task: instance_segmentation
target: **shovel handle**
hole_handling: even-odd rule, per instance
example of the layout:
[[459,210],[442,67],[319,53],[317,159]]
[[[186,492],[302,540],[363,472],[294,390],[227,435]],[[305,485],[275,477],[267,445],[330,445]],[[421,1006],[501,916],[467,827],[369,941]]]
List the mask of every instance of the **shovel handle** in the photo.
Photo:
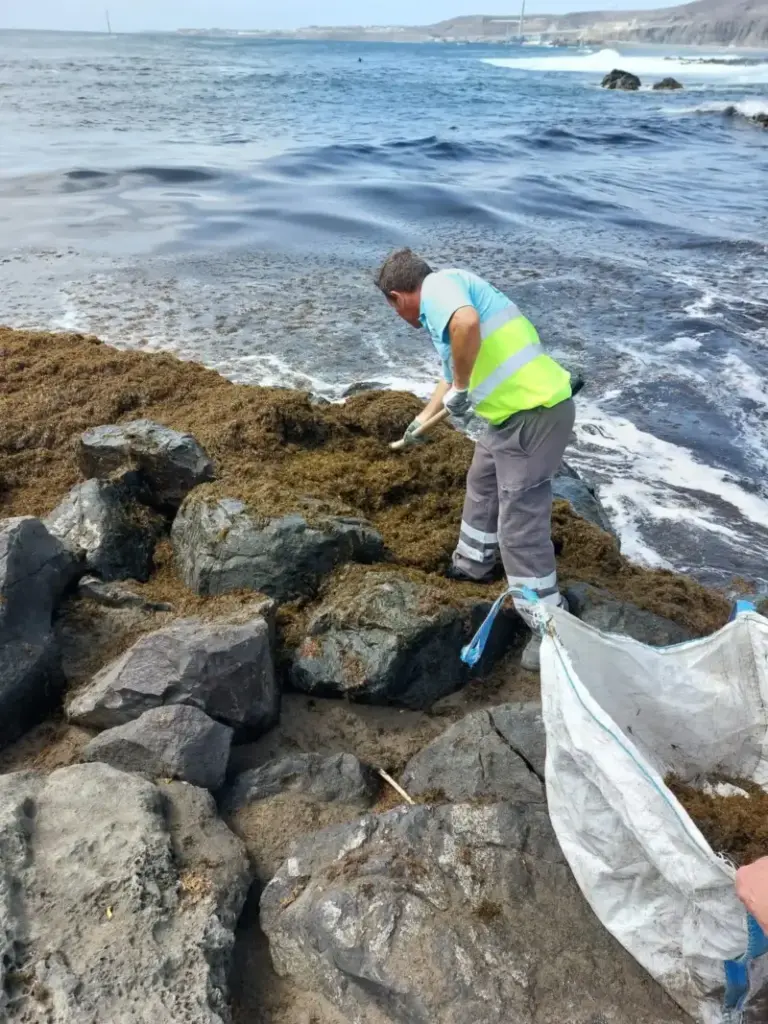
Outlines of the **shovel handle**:
[[[436,426],[447,418],[450,414],[448,409],[443,408],[431,418],[423,423],[414,433],[413,437],[420,437],[432,430]],[[404,438],[390,444],[390,449],[397,451],[404,449],[406,445]]]

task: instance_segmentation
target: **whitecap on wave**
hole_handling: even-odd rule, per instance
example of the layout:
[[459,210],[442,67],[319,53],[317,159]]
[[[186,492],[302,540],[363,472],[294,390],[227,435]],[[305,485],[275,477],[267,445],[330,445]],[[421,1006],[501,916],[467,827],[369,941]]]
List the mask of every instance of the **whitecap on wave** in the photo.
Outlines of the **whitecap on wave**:
[[[684,81],[728,82],[735,85],[768,83],[768,62],[746,65],[736,63],[736,58],[704,57],[694,59],[678,56],[650,56],[622,53],[616,50],[607,48],[596,52],[585,54],[561,53],[529,57],[501,58],[485,58],[483,62],[499,67],[531,71],[606,74],[617,67],[641,77],[674,77]],[[723,63],[706,63],[711,60],[723,60]]]

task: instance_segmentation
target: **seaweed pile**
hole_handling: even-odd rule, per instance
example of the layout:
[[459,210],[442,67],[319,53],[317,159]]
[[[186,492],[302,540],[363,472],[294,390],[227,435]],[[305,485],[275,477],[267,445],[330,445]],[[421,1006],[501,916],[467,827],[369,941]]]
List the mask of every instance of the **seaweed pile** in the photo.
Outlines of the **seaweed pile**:
[[[3,367],[0,402],[0,515],[45,515],[80,478],[76,457],[78,440],[83,431],[95,425],[148,418],[196,436],[217,463],[217,480],[194,492],[241,498],[258,514],[266,516],[304,508],[308,499],[321,502],[323,510],[355,513],[369,519],[384,537],[392,563],[430,574],[441,573],[450,560],[461,516],[465,477],[472,455],[472,443],[446,425],[436,429],[432,443],[400,454],[389,451],[388,442],[397,439],[422,405],[414,395],[397,392],[368,392],[352,398],[343,405],[320,404],[304,391],[236,385],[210,369],[163,354],[119,351],[83,335],[17,331],[0,328],[0,357]],[[728,618],[728,604],[723,596],[673,572],[637,567],[621,555],[613,538],[573,514],[567,503],[556,503],[553,530],[562,580],[588,582],[704,635],[718,629]],[[435,586],[456,587],[436,576]]]

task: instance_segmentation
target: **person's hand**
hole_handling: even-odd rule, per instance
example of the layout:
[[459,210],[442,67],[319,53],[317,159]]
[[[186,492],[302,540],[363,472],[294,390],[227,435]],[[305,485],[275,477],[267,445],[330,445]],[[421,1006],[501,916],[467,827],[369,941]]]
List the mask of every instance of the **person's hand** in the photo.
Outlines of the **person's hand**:
[[768,933],[768,856],[752,864],[739,869],[736,876],[736,893],[738,897],[760,925],[764,932]]
[[471,412],[471,407],[468,389],[457,389],[452,386],[443,399],[443,405],[452,415],[458,419],[467,419]]
[[408,426],[402,439],[406,448],[419,445],[425,444],[429,441],[427,436],[416,436],[416,432],[423,426],[422,422],[415,418]]

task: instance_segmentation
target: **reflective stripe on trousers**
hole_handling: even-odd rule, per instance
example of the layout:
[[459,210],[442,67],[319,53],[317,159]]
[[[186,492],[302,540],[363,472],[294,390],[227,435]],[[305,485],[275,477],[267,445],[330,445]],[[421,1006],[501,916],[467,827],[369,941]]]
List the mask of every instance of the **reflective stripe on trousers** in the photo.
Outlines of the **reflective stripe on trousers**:
[[[527,586],[545,600],[555,603],[559,600],[554,550],[551,538],[552,479],[559,467],[572,430],[575,415],[574,402],[570,399],[550,409],[543,408],[517,414],[501,427],[489,429],[477,443],[467,480],[467,488],[459,541],[453,558],[455,566],[473,579],[481,580],[489,577],[495,561],[495,543],[489,539],[497,534],[502,559],[509,583]],[[515,605],[525,616],[525,601]]]

